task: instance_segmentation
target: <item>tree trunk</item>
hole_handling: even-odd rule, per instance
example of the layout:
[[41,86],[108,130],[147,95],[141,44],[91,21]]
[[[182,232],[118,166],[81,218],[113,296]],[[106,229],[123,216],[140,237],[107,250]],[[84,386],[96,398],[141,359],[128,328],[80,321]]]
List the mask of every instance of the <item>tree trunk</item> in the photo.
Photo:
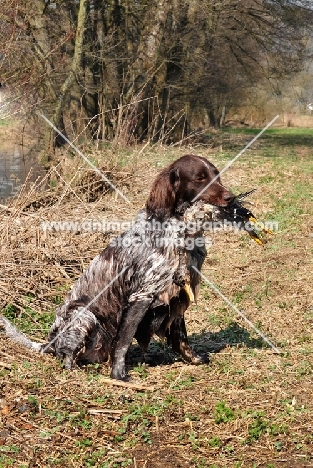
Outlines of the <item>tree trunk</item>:
[[[68,94],[70,90],[76,83],[76,78],[79,73],[83,54],[83,48],[85,27],[87,12],[87,0],[80,0],[77,21],[77,23],[74,52],[70,69],[66,79],[61,88],[59,98],[58,98],[54,114],[52,118],[52,123],[63,133],[65,132],[63,118],[63,114],[67,101]],[[63,139],[52,129],[49,133],[46,143],[46,147],[50,156],[54,151],[55,147],[65,143]]]

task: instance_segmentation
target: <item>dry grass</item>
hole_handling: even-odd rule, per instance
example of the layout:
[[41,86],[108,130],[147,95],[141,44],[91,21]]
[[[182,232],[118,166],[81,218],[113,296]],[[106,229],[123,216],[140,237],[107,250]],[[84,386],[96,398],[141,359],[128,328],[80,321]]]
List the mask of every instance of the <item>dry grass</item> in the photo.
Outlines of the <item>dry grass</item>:
[[[134,343],[129,362],[134,387],[115,387],[107,382],[108,366],[92,366],[67,373],[53,357],[35,355],[11,343],[2,335],[0,341],[0,467],[110,467],[131,466],[135,468],[192,467],[250,468],[255,467],[312,467],[312,328],[313,318],[312,283],[312,161],[307,141],[293,129],[287,136],[272,133],[224,174],[223,181],[237,192],[257,187],[252,210],[260,220],[276,219],[281,227],[263,248],[255,245],[245,233],[216,233],[203,272],[231,300],[282,350],[278,356],[203,282],[200,301],[187,311],[187,326],[192,344],[200,353],[210,353],[210,364],[197,367],[187,365],[156,340],[151,346],[150,355],[160,363],[154,366],[140,364],[142,357]],[[103,156],[95,155],[98,165],[107,169],[108,175],[131,200],[130,206],[114,195],[75,159],[66,158],[50,176],[50,187],[39,194],[29,186],[5,209],[1,208],[1,304],[3,312],[31,336],[43,340],[53,318],[53,311],[75,279],[107,242],[112,233],[88,232],[42,232],[41,223],[47,220],[131,220],[142,205],[157,171],[169,161],[191,151],[204,155],[221,168],[251,136],[227,135],[219,154],[205,148],[148,148],[138,157],[139,151],[114,155],[107,150]],[[114,164],[117,157],[123,160],[123,166]]]

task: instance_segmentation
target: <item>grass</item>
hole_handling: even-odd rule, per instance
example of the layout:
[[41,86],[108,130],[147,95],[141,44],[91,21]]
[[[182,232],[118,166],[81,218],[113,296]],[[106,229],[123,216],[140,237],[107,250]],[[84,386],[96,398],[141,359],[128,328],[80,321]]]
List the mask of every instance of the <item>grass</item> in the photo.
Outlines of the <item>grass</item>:
[[225,423],[226,423],[235,419],[235,414],[233,410],[229,407],[228,407],[224,401],[220,402],[218,402],[215,407],[215,413],[214,411],[215,416],[214,419],[216,424]]
[[[210,356],[210,363],[196,367],[188,365],[159,342],[152,343],[149,356],[158,360],[158,365],[142,364],[142,357],[134,343],[128,360],[132,382],[148,387],[142,391],[108,385],[102,380],[110,375],[108,365],[89,366],[69,372],[63,370],[56,358],[33,354],[0,336],[0,467],[60,466],[110,468],[114,467],[155,468],[186,466],[194,468],[237,468],[293,466],[302,467],[312,466],[312,401],[311,397],[313,340],[312,335],[313,312],[312,305],[312,195],[311,186],[313,167],[311,154],[312,129],[271,129],[224,174],[222,180],[237,193],[255,187],[259,190],[250,198],[251,208],[259,220],[276,219],[279,228],[263,247],[258,246],[244,233],[222,233],[215,235],[202,272],[283,352],[277,356],[204,281],[198,301],[187,310],[186,319],[190,340],[196,351]],[[228,129],[217,136],[222,140],[222,150],[181,148],[147,147],[141,162],[137,152],[124,152],[122,164],[132,176],[128,194],[134,204],[125,207],[123,200],[107,195],[93,202],[71,203],[60,195],[62,202],[32,209],[29,221],[24,212],[18,220],[23,220],[23,228],[16,222],[2,214],[2,271],[1,279],[3,313],[30,336],[44,339],[53,319],[53,312],[63,299],[74,280],[108,240],[100,233],[49,233],[44,239],[39,236],[41,219],[50,216],[59,219],[78,210],[79,216],[87,210],[89,219],[95,216],[130,219],[142,205],[157,170],[186,152],[200,152],[220,168],[237,154],[259,129]]]
[[8,127],[12,122],[11,120],[3,118],[0,118],[0,127]]
[[[268,142],[272,145],[274,145],[278,142],[284,146],[288,146],[293,142],[297,141],[299,145],[302,145],[308,141],[313,135],[313,128],[281,128],[277,127],[275,128],[269,128],[262,136],[262,140]],[[223,134],[242,135],[250,135],[254,136],[258,134],[263,128],[251,128],[247,127],[239,128],[226,127],[222,129]]]

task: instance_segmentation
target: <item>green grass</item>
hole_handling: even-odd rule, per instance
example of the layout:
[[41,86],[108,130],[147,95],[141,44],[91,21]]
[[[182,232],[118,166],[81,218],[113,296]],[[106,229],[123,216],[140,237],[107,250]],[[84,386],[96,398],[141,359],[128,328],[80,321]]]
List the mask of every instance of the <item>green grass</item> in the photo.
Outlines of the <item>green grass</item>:
[[6,127],[10,125],[11,121],[9,119],[1,118],[0,119],[0,127]]
[[[246,161],[253,159],[254,163],[260,160],[260,156],[265,159],[274,160],[279,159],[279,165],[286,163],[297,162],[302,159],[297,156],[296,149],[303,147],[313,150],[313,129],[307,128],[268,128],[257,140],[239,159]],[[261,129],[251,128],[223,128],[219,137],[223,148],[223,155],[226,160],[232,159],[239,151],[257,135],[260,133]],[[306,159],[309,159],[307,154]]]
[[264,419],[264,413],[262,412],[258,412],[253,415],[253,421],[249,424],[248,429],[248,434],[249,434],[246,440],[246,443],[250,444],[253,442],[258,440],[261,436],[263,434],[266,432],[268,426],[268,422]]
[[29,306],[25,306],[24,312],[10,304],[0,312],[11,321],[19,329],[26,334],[30,334],[34,335],[34,333],[41,337],[45,337],[49,331],[54,319],[55,315],[55,311],[47,312],[38,312],[34,310]]
[[[263,135],[266,136],[280,136],[284,137],[295,136],[305,137],[309,136],[313,136],[313,129],[309,128],[297,128],[293,127],[287,128],[281,128],[274,127],[267,129]],[[222,133],[238,134],[251,135],[257,135],[264,127],[257,128],[243,127],[225,127],[221,129]]]
[[235,419],[235,414],[233,410],[229,407],[226,405],[225,401],[221,401],[216,404],[214,414],[214,419],[216,424],[225,423],[226,423]]

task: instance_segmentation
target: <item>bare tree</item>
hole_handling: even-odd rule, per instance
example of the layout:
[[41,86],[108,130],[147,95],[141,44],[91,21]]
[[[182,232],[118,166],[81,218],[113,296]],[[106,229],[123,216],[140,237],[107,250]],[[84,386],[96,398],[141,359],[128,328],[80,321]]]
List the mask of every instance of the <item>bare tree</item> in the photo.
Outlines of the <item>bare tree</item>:
[[[25,101],[45,111],[59,128],[71,137],[82,135],[89,138],[106,139],[125,144],[144,139],[175,141],[200,126],[219,126],[227,117],[227,112],[245,105],[257,88],[266,83],[277,83],[298,73],[305,61],[307,51],[306,42],[312,27],[312,6],[308,0],[222,0],[188,0],[182,3],[177,0],[140,0],[134,1],[69,0],[51,4],[45,0],[24,1],[16,4],[14,0],[1,0],[0,24],[5,40],[0,50],[2,54],[1,71],[3,79],[13,85],[17,95],[25,97]],[[61,141],[50,133],[47,139],[50,150]]]

